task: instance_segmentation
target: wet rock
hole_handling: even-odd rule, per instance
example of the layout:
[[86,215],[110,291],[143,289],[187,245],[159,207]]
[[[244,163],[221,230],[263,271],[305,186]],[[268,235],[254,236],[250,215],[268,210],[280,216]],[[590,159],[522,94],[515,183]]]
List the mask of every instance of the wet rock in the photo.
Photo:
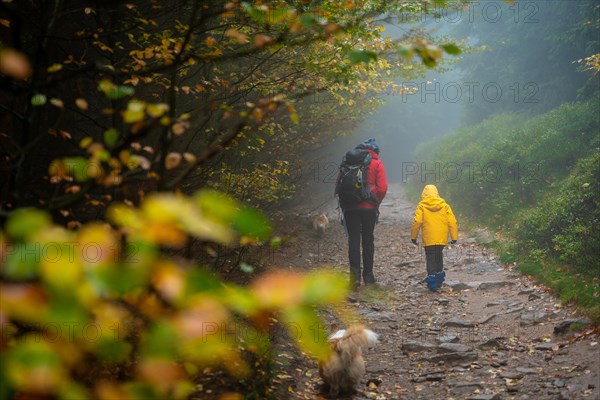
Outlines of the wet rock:
[[438,347],[437,349],[438,353],[442,353],[457,352],[461,353],[468,352],[473,350],[472,347],[463,344],[457,343],[441,343]]
[[538,300],[536,299],[541,299],[541,296],[535,293],[531,293],[532,294],[529,294],[528,299],[529,301]]
[[466,395],[473,393],[476,389],[480,391],[483,390],[483,386],[481,384],[474,382],[458,382],[450,391],[453,395],[458,396],[462,398]]
[[563,388],[565,386],[565,382],[562,380],[558,379],[553,382],[553,385],[558,388]]
[[510,307],[502,314],[509,314],[522,311],[524,308],[524,306],[517,306],[515,307]]
[[449,319],[444,323],[444,326],[449,327],[470,328],[474,326],[475,324],[473,321],[465,320],[458,318],[454,317]]
[[434,373],[429,373],[423,376],[424,377],[426,381],[440,381],[444,379],[445,379],[445,373],[441,372],[432,372]]
[[465,283],[453,280],[448,280],[443,283],[446,285],[456,292],[465,290],[469,289],[473,289],[473,287]]
[[537,370],[533,368],[522,367],[518,367],[517,366],[516,371],[525,375],[537,375],[538,373],[538,371]]
[[395,322],[394,316],[393,314],[389,312],[368,311],[363,314],[366,319],[372,320],[376,320],[388,322]]
[[534,289],[524,289],[520,291],[519,290],[518,295],[528,295],[534,293]]
[[547,342],[543,343],[540,343],[535,345],[535,349],[538,350],[548,351],[552,351],[559,346],[555,343]]
[[408,341],[404,343],[403,343],[401,347],[402,351],[407,352],[420,352],[437,349],[436,348],[436,346],[432,344],[416,342],[417,341]]
[[497,393],[492,393],[480,394],[467,398],[470,400],[499,400],[502,398],[501,395],[502,392],[495,392]]
[[447,335],[443,336],[440,336],[435,339],[441,344],[442,343],[457,343],[459,340],[459,336],[457,335]]
[[482,324],[486,323],[494,318],[499,315],[501,315],[501,313],[494,313],[489,315],[488,315],[481,318],[477,321],[478,324]]
[[366,368],[367,371],[371,374],[380,374],[384,373],[390,369],[390,365],[381,363],[373,362],[369,363],[367,363]]
[[503,304],[507,302],[504,300],[496,300],[494,301],[488,302],[486,305],[486,307],[490,307],[502,305]]
[[505,339],[506,338],[502,336],[498,336],[498,337],[491,338],[484,342],[479,345],[479,348],[496,348],[505,346],[500,342],[501,339]]
[[452,352],[450,353],[442,353],[429,357],[424,358],[423,360],[436,363],[442,361],[445,363],[463,363],[477,361],[478,357],[477,353],[473,352]]
[[495,368],[498,368],[504,366],[508,364],[508,359],[505,357],[501,355],[499,355],[490,361],[490,365]]
[[579,325],[587,325],[591,322],[590,321],[585,319],[567,319],[554,326],[554,334],[557,335],[562,334],[566,332],[570,329],[572,325],[576,324]]
[[516,283],[513,281],[491,281],[487,282],[481,282],[478,288],[480,290],[485,290],[501,288],[508,286],[514,285]]
[[522,379],[524,376],[524,374],[520,372],[516,371],[503,371],[499,373],[498,376],[505,379],[510,379],[515,380]]
[[526,312],[521,314],[520,321],[520,326],[528,326],[537,324],[547,320],[549,315],[543,311],[535,311],[531,312]]

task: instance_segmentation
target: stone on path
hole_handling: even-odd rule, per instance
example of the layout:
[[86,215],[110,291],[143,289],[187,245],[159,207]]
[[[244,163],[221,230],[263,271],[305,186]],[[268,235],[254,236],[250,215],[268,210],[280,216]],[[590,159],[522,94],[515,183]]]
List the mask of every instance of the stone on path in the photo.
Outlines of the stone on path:
[[414,341],[408,341],[404,343],[403,343],[401,347],[402,350],[406,352],[419,352],[431,350],[435,349],[436,347],[435,345],[426,343],[422,343]]
[[453,395],[458,396],[463,399],[465,395],[473,393],[476,389],[480,391],[484,389],[480,383],[474,382],[457,382],[453,388],[450,391]]
[[456,292],[466,290],[473,289],[477,288],[478,285],[471,284],[458,281],[454,280],[447,280],[443,283],[454,291]]
[[499,315],[502,315],[502,313],[494,313],[489,315],[488,315],[481,318],[476,322],[479,324],[483,324],[488,322],[495,317]]
[[485,290],[501,288],[508,286],[514,285],[516,281],[490,281],[486,282],[481,282],[479,285],[478,289],[481,290]]
[[516,371],[502,371],[497,375],[500,377],[506,379],[510,379],[515,380],[522,379],[524,376],[524,374],[520,372]]
[[537,350],[539,350],[552,351],[558,347],[558,344],[549,342],[544,342],[546,343],[542,343],[536,344],[534,348]]
[[443,335],[445,336],[440,336],[435,339],[441,344],[442,343],[455,343],[459,341],[459,336],[457,335]]
[[505,337],[501,336],[496,336],[498,337],[491,338],[484,342],[479,345],[479,348],[496,348],[501,347],[504,345],[498,340],[505,339]]
[[568,331],[571,327],[571,326],[575,324],[588,325],[590,324],[590,321],[586,319],[580,318],[578,319],[567,319],[554,326],[554,331],[552,332],[556,335],[564,333]]
[[500,400],[502,397],[501,392],[495,392],[497,393],[478,394],[480,395],[473,396],[468,398],[470,400]]
[[451,352],[447,353],[442,353],[432,356],[425,358],[422,360],[436,363],[442,361],[446,363],[461,363],[472,362],[477,361],[478,357],[477,353],[473,352]]
[[458,318],[454,317],[449,319],[444,323],[444,326],[451,327],[470,328],[474,326],[475,324],[473,321],[465,320]]
[[548,318],[548,314],[543,311],[534,311],[530,312],[522,313],[520,319],[520,326],[527,326],[534,325],[540,323],[544,321]]
[[442,343],[437,347],[438,353],[446,353],[457,352],[461,353],[468,352],[473,350],[472,347],[463,344],[457,343]]
[[525,375],[530,375],[534,374],[537,375],[538,373],[538,371],[537,370],[533,368],[522,367],[518,367],[517,366],[516,371]]

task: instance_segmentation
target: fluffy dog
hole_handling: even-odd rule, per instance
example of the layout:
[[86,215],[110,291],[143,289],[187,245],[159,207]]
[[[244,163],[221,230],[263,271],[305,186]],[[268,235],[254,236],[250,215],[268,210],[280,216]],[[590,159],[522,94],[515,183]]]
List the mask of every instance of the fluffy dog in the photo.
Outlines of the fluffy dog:
[[320,236],[322,236],[329,225],[329,221],[327,216],[322,213],[314,217],[312,222],[313,228],[317,233]]
[[362,351],[374,345],[378,342],[378,335],[374,332],[361,325],[353,325],[347,329],[337,331],[328,338],[331,345],[331,351],[327,357],[319,362],[319,375],[329,387],[329,396],[336,396],[341,393],[349,393],[353,392],[356,385],[365,373],[365,363],[362,355]]

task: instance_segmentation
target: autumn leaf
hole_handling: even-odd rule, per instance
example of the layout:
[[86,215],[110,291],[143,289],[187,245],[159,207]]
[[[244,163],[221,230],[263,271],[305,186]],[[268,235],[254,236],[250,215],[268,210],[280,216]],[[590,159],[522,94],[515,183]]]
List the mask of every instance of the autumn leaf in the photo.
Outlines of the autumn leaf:
[[26,80],[32,75],[33,71],[29,61],[24,54],[16,50],[10,48],[6,48],[0,51],[0,72],[16,80]]
[[86,100],[82,98],[77,98],[75,101],[76,106],[80,109],[85,111],[86,110],[87,110],[89,106],[87,100]]
[[182,155],[180,153],[170,152],[172,153],[168,153],[165,159],[165,165],[168,170],[176,168],[180,164],[182,159]]

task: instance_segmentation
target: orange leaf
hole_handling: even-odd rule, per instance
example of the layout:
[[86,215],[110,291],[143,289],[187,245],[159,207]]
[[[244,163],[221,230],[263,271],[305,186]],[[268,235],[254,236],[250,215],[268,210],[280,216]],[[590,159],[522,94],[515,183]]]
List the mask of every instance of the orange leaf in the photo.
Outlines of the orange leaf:
[[31,66],[26,56],[11,48],[0,51],[0,72],[1,72],[10,77],[17,80],[25,80],[30,77],[33,71]]

